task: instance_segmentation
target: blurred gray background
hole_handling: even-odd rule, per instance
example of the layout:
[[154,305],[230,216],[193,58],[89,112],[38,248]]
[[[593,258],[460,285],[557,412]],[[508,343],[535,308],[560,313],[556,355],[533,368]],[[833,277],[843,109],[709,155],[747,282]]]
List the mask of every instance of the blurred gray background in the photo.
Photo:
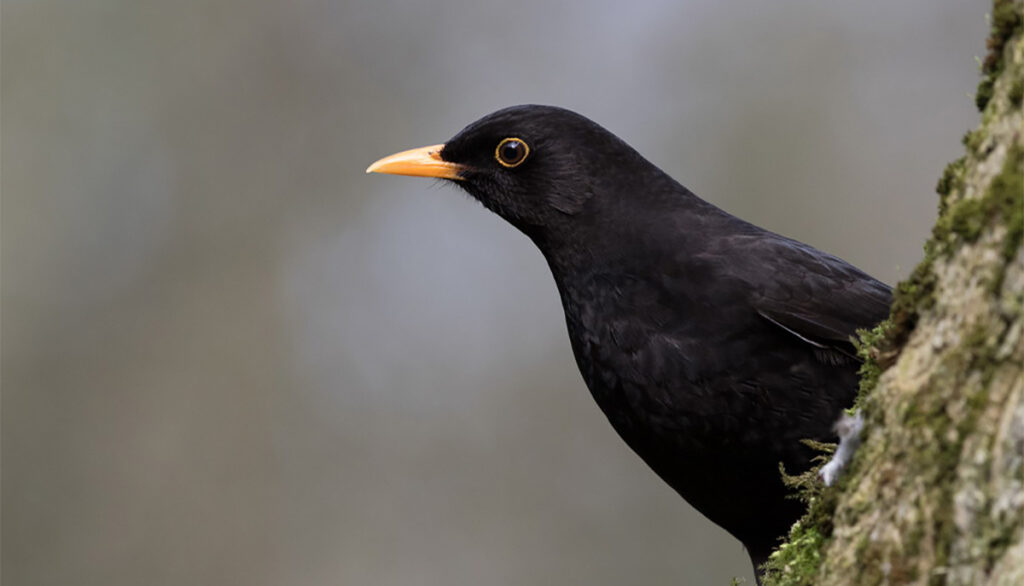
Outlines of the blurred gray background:
[[751,575],[742,546],[693,511],[623,446],[590,398],[574,366],[553,282],[541,257],[526,239],[455,189],[425,180],[363,174],[370,161],[401,149],[444,141],[472,120],[502,106],[530,102],[566,105],[602,123],[703,197],[742,217],[842,256],[891,284],[912,269],[935,214],[934,182],[978,117],[971,98],[986,29],[984,2],[942,1],[543,2],[251,1],[92,1],[4,1],[2,19],[2,567],[5,585],[343,584],[347,585],[720,584]]

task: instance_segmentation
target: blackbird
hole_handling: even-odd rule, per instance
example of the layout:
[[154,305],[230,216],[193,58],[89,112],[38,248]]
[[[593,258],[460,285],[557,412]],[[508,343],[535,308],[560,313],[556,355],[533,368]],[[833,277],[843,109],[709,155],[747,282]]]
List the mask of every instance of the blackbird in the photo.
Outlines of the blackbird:
[[560,294],[575,360],[590,392],[618,434],[660,476],[692,506],[745,544],[756,571],[804,509],[782,483],[779,464],[794,472],[809,469],[814,452],[800,440],[835,441],[834,422],[855,398],[859,363],[851,339],[857,329],[871,327],[888,315],[891,288],[837,257],[746,222],[697,197],[608,130],[572,111],[551,106],[523,105],[500,110],[472,123],[446,143],[397,153],[373,163],[366,171],[449,179],[533,240],[547,261]]

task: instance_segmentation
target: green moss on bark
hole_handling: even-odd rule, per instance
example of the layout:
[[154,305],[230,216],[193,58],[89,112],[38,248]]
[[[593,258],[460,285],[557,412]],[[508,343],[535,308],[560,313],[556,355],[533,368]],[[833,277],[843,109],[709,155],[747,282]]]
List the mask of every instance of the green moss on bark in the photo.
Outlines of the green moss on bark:
[[1012,83],[1011,87],[1008,93],[1008,97],[1012,106],[1016,108],[1020,108],[1024,99],[1024,80],[1020,79],[1016,79]]
[[1021,245],[1024,234],[1024,149],[1014,146],[1007,155],[1002,171],[993,181],[985,197],[985,201],[992,214],[1004,216],[1008,230],[1004,241],[1003,252],[1004,259],[1008,261],[1016,254]]
[[1002,72],[1004,67],[1004,49],[1007,42],[1022,25],[1022,18],[1012,0],[995,0],[991,17],[992,22],[990,35],[987,41],[988,52],[982,63],[982,70],[983,78],[978,87],[976,94],[975,101],[979,110],[984,110],[992,99],[995,81]]
[[770,558],[766,565],[764,581],[779,586],[813,586],[820,565],[825,544],[828,538],[815,526],[797,522],[791,529],[787,540]]

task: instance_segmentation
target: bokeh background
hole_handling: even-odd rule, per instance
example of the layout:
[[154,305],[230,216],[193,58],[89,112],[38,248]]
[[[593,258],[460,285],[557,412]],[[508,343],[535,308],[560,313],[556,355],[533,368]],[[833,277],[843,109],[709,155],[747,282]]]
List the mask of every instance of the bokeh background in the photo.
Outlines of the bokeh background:
[[555,290],[542,258],[525,238],[451,187],[416,179],[363,175],[370,161],[400,149],[443,141],[472,120],[502,106],[527,102],[562,104],[601,122],[703,197],[744,218],[838,254],[892,284],[914,266],[935,213],[934,184],[944,164],[960,154],[959,138],[978,118],[971,99],[987,26],[984,3],[926,0],[899,2],[740,1],[400,2],[395,0],[3,1],[2,18],[2,568],[5,585],[174,585],[728,584],[733,576],[753,580],[741,545],[694,512],[623,446],[590,398],[574,367]]

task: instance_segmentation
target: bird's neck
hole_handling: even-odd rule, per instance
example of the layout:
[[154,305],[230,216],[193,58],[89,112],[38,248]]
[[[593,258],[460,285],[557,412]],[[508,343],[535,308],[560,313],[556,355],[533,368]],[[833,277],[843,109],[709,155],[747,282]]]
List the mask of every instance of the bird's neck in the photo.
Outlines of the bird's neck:
[[673,182],[672,189],[665,189],[663,194],[651,196],[654,190],[646,192],[643,200],[629,200],[621,198],[616,201],[597,201],[582,212],[555,225],[537,229],[521,228],[534,242],[545,256],[557,281],[593,279],[597,274],[628,275],[642,267],[644,271],[663,263],[684,260],[688,253],[697,253],[706,243],[708,233],[724,234],[742,222]]

